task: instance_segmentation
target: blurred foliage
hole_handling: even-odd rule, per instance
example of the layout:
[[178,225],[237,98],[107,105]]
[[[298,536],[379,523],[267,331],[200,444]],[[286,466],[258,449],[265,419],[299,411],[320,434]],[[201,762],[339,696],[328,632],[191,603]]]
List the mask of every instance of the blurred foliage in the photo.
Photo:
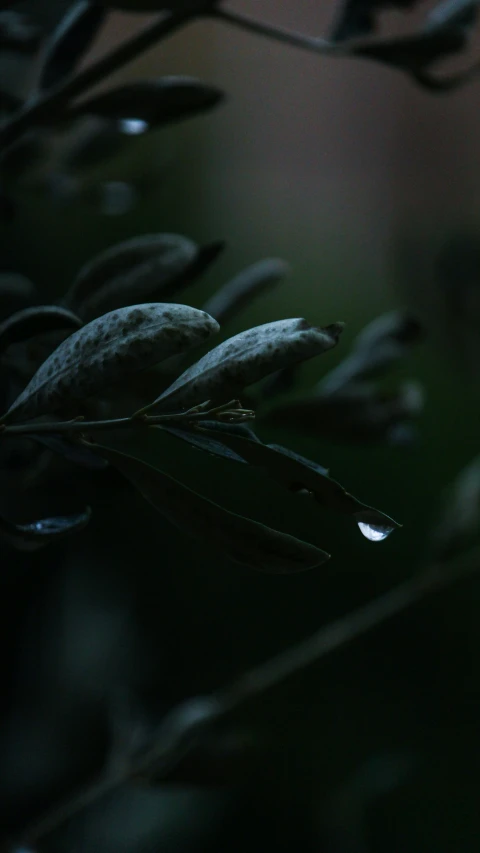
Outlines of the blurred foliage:
[[[426,406],[419,418],[416,444],[348,445],[326,430],[303,435],[289,425],[259,420],[262,440],[284,444],[330,468],[355,494],[374,499],[405,526],[377,550],[341,516],[317,512],[293,495],[282,505],[260,473],[211,458],[206,481],[204,455],[173,436],[165,437],[161,468],[172,474],[182,469],[212,497],[222,487],[229,508],[238,511],[245,502],[268,523],[281,525],[282,506],[295,536],[314,536],[336,559],[313,573],[273,578],[224,563],[178,533],[109,471],[92,497],[91,471],[77,475],[75,497],[68,477],[9,491],[0,508],[27,519],[39,512],[69,516],[91,501],[93,518],[82,534],[27,557],[2,547],[5,586],[2,615],[7,635],[1,676],[7,698],[2,716],[2,828],[8,834],[25,826],[82,783],[92,781],[116,751],[116,738],[159,719],[183,699],[216,689],[238,674],[374,597],[427,563],[432,536],[436,553],[448,554],[445,519],[437,522],[439,494],[478,453],[479,403],[475,384],[478,349],[476,235],[431,234],[414,220],[399,249],[396,289],[375,305],[367,272],[359,275],[354,257],[332,251],[322,273],[353,284],[319,302],[316,261],[299,257],[290,284],[260,298],[242,314],[241,329],[287,314],[350,319],[341,348],[326,356],[325,377],[344,377],[361,328],[385,311],[409,309],[427,331],[426,343],[395,365],[381,394],[369,385],[362,390],[382,406],[411,374],[426,388]],[[362,853],[402,850],[471,853],[478,847],[478,750],[477,579],[462,583],[406,612],[245,709],[238,724],[253,734],[260,753],[254,772],[228,790],[177,783],[121,787],[39,843],[39,851],[236,851],[265,849]],[[44,164],[45,136],[42,130],[20,140],[41,154],[36,173],[22,173],[27,154],[19,152],[20,176],[9,164],[4,171],[4,188],[15,218],[1,227],[2,266],[15,285],[6,290],[2,317],[36,301],[26,278],[34,280],[43,303],[60,300],[83,265],[114,244],[143,233],[186,234],[201,247],[230,235],[222,209],[206,209],[216,166],[208,158],[208,128],[201,121],[142,134],[139,127],[91,116],[58,131]],[[232,246],[207,273],[188,299],[200,309],[239,268],[254,261],[263,221],[252,200],[250,245]],[[454,543],[478,531],[478,464],[469,468],[446,505]],[[10,486],[19,486],[31,461],[29,448],[19,441],[5,475]],[[305,365],[290,401],[311,394],[319,369]],[[49,3],[34,16],[50,30],[67,5]],[[307,221],[287,224],[292,246],[301,245]],[[309,282],[300,313],[294,290],[300,278]],[[154,442],[141,441],[139,450],[157,462]],[[281,235],[277,246],[265,245],[265,254],[284,251]]]

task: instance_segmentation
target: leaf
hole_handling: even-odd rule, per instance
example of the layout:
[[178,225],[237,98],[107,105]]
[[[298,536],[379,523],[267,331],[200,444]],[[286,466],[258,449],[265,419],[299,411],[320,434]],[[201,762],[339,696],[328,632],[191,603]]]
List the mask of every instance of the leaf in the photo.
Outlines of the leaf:
[[92,115],[119,122],[123,133],[134,135],[141,134],[153,129],[157,129],[188,118],[209,110],[218,105],[223,98],[223,94],[218,88],[206,85],[192,77],[170,76],[157,79],[133,82],[90,98],[71,108],[67,114],[69,119],[84,115]]
[[448,560],[460,553],[467,552],[480,540],[480,456],[477,456],[461,471],[445,496],[443,511],[432,533],[432,545],[434,553],[437,559]]
[[14,51],[18,53],[25,53],[29,54],[35,52],[40,42],[41,32],[38,26],[25,15],[13,10],[0,11],[0,50],[5,51]]
[[409,10],[417,4],[418,0],[347,0],[342,5],[331,32],[331,39],[337,42],[369,35],[377,29],[377,17],[382,10],[389,8],[395,8]]
[[82,58],[88,51],[106,17],[106,9],[88,0],[79,0],[72,4],[48,41],[46,47],[38,85],[39,90],[43,91],[56,86],[66,77],[70,76]]
[[165,296],[169,298],[195,281],[205,273],[225,249],[225,241],[216,241],[197,248],[195,256],[182,274],[172,280],[169,286],[167,285],[163,290]]
[[62,456],[68,461],[91,470],[103,470],[108,467],[108,463],[97,455],[93,453],[85,446],[79,442],[76,442],[61,434],[49,433],[29,433],[29,438],[39,444],[56,454]]
[[244,388],[262,379],[267,375],[277,370],[300,362],[325,352],[336,345],[344,325],[339,323],[323,328],[312,327],[303,319],[290,319],[270,323],[247,330],[223,342],[190,367],[150,405],[158,405],[163,409],[179,409],[207,400],[223,402],[227,399],[237,397]]
[[429,17],[423,29],[414,34],[384,40],[371,44],[362,45],[352,48],[353,55],[366,57],[398,68],[412,75],[417,82],[431,88],[448,88],[459,84],[470,75],[468,71],[439,82],[428,76],[429,67],[438,60],[446,58],[463,50],[468,44],[473,24],[478,13],[478,4],[476,0],[447,0],[437,7]]
[[291,574],[318,566],[328,559],[329,555],[312,545],[287,534],[272,529],[260,523],[236,514],[203,497],[164,473],[140,460],[104,446],[92,445],[111,465],[115,467],[135,486],[150,503],[183,532],[206,541],[213,551],[218,550],[230,559],[250,568],[269,573]]
[[416,319],[405,311],[395,311],[380,316],[364,328],[353,342],[351,354],[325,376],[318,386],[323,394],[334,393],[355,381],[368,379],[384,374],[394,364],[407,355],[411,346],[423,338],[423,329]]
[[40,367],[27,386],[1,420],[8,422],[34,418],[56,410],[66,405],[95,395],[126,375],[150,366],[173,354],[198,345],[219,329],[217,323],[205,313],[188,306],[157,303],[148,303],[120,309],[102,316],[71,335],[58,347]]
[[26,524],[16,524],[0,516],[0,538],[16,549],[24,551],[35,551],[72,533],[80,532],[88,523],[91,516],[91,511],[88,506],[84,512],[70,516],[45,518]]
[[216,292],[204,305],[204,309],[222,325],[249,304],[251,300],[261,293],[280,282],[289,272],[290,268],[285,261],[275,258],[268,258],[249,266]]
[[[358,524],[367,522],[380,528],[388,529],[388,533],[401,526],[387,515],[363,503],[350,494],[337,482],[329,477],[327,469],[308,459],[288,449],[278,445],[268,445],[229,433],[224,433],[221,438],[222,442],[251,465],[261,468],[271,477],[291,491],[307,490],[319,504],[339,513],[352,515]],[[197,427],[197,432],[203,432],[206,424]]]
[[274,406],[263,416],[264,422],[269,425],[291,428],[316,437],[323,437],[336,442],[373,443],[403,443],[402,434],[397,431],[398,426],[418,415],[423,406],[423,396],[421,388],[418,383],[406,382],[396,391],[387,391],[367,383],[353,383],[331,393],[311,395],[286,403]]
[[13,344],[23,342],[37,335],[60,330],[79,329],[82,325],[82,321],[70,311],[59,306],[50,305],[26,308],[13,314],[0,324],[0,354]]
[[115,245],[96,256],[81,269],[65,298],[65,302],[71,306],[83,316],[89,319],[117,308],[136,303],[154,295],[163,295],[164,291],[173,288],[174,282],[184,275],[196,260],[198,250],[195,244],[187,238],[176,234],[153,234],[134,238]]
[[244,424],[231,424],[206,420],[202,422],[204,429],[200,430],[189,429],[178,427],[158,427],[158,428],[210,454],[228,459],[235,462],[246,463],[246,460],[229,448],[223,440],[223,435],[239,436],[254,441],[259,441],[255,433]]

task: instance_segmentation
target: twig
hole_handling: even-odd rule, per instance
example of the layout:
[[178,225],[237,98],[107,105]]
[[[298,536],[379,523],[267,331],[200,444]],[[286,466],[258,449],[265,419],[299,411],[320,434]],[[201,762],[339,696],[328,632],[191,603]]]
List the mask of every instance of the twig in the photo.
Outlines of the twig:
[[29,843],[36,842],[92,803],[122,785],[138,778],[168,779],[170,774],[181,775],[182,761],[193,756],[207,734],[214,732],[220,724],[228,723],[252,701],[262,699],[268,691],[283,685],[309,667],[316,665],[332,653],[425,599],[429,595],[478,570],[480,562],[480,549],[456,561],[432,566],[421,574],[412,578],[354,612],[327,625],[305,641],[243,675],[229,686],[208,696],[191,700],[178,707],[163,721],[150,747],[142,756],[134,758],[124,770],[98,781],[52,811],[25,832],[23,840]]
[[341,49],[336,45],[323,38],[317,38],[259,21],[248,16],[222,8],[217,7],[209,14],[213,18],[235,26],[246,31],[272,39],[291,46],[297,47],[318,53],[331,54]]
[[23,134],[34,126],[47,122],[53,118],[72,100],[76,98],[134,59],[139,55],[170,35],[196,17],[205,15],[211,7],[212,0],[191,0],[176,11],[161,16],[159,20],[145,27],[141,32],[108,53],[98,61],[90,65],[77,75],[69,78],[28,105],[0,128],[0,150],[12,144]]
[[255,418],[254,410],[242,408],[238,401],[234,400],[210,409],[204,405],[181,412],[168,413],[154,416],[140,415],[136,414],[130,417],[101,420],[86,421],[81,418],[65,421],[42,423],[33,422],[24,424],[0,424],[0,437],[24,435],[34,435],[40,433],[79,433],[103,431],[107,430],[144,428],[166,424],[188,423],[206,420],[216,420],[233,423],[241,423]]

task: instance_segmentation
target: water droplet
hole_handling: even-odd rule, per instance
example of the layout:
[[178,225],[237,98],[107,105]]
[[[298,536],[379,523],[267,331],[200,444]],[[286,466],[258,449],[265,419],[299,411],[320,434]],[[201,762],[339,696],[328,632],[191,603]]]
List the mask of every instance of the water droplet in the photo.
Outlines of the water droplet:
[[125,118],[120,120],[118,124],[121,132],[128,135],[140,135],[144,133],[148,130],[148,124],[145,120],[137,118]]
[[371,541],[381,541],[387,538],[394,529],[394,527],[385,525],[371,524],[359,521],[357,523],[362,534]]

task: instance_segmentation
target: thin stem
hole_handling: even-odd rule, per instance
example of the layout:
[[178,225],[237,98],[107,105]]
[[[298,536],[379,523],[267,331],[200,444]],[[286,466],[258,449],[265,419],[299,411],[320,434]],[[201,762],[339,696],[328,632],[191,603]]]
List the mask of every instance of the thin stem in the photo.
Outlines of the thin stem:
[[241,423],[247,420],[253,420],[255,416],[253,410],[238,407],[238,401],[232,401],[211,409],[198,407],[184,412],[169,413],[153,416],[136,416],[102,420],[88,421],[79,418],[63,422],[33,423],[6,425],[0,425],[0,437],[6,436],[31,435],[42,433],[80,433],[122,429],[132,429],[158,426],[163,424],[186,423],[208,420],[218,420]]
[[273,40],[319,54],[345,53],[345,51],[339,46],[323,38],[314,37],[259,21],[248,16],[217,7],[209,15],[214,18],[254,34],[266,37]]
[[211,8],[212,0],[192,0],[178,10],[161,16],[159,20],[146,26],[141,32],[108,53],[98,61],[90,65],[77,75],[69,78],[28,105],[0,128],[0,149],[7,147],[17,140],[20,136],[33,127],[54,118],[68,103],[96,85],[160,41],[164,39],[195,18],[206,14]]
[[28,843],[35,842],[81,811],[85,807],[135,777],[148,778],[149,774],[154,774],[156,780],[168,778],[172,771],[181,772],[182,762],[188,757],[193,757],[205,734],[212,734],[220,724],[226,724],[251,701],[262,699],[269,690],[282,686],[308,668],[316,665],[332,653],[422,601],[429,595],[477,571],[480,565],[480,549],[456,561],[431,566],[419,575],[412,578],[350,614],[327,625],[303,642],[243,675],[229,686],[208,696],[190,700],[177,707],[163,722],[146,752],[126,763],[124,769],[109,778],[104,777],[66,802],[56,807],[25,833],[24,840]]

